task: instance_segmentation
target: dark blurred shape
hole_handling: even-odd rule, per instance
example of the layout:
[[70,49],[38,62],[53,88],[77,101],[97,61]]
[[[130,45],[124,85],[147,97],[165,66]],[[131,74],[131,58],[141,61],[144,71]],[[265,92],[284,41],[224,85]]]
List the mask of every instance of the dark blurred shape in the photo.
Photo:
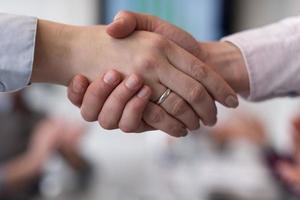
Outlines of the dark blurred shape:
[[231,194],[225,191],[219,190],[221,191],[216,191],[210,194],[209,198],[207,199],[210,200],[245,200],[241,198],[236,195]]
[[40,180],[43,175],[43,168],[50,156],[55,153],[59,153],[63,157],[66,162],[76,173],[78,185],[75,189],[81,191],[87,187],[90,179],[92,170],[90,165],[85,158],[83,158],[79,151],[79,143],[84,133],[84,127],[76,123],[72,123],[62,119],[53,119],[47,118],[46,114],[31,109],[26,103],[23,92],[19,92],[12,94],[1,94],[0,99],[1,102],[0,107],[0,200],[22,200],[31,199],[39,195]]
[[[248,113],[234,113],[226,122],[214,129],[213,134],[215,141],[219,146],[221,151],[226,151],[226,146],[230,144],[232,141],[245,140],[253,144],[260,149],[262,162],[268,170],[274,181],[280,191],[280,199],[300,199],[300,115],[293,120],[292,119],[293,130],[291,134],[294,151],[290,154],[277,152],[267,141],[263,122],[256,117]],[[219,195],[221,199],[225,196]]]

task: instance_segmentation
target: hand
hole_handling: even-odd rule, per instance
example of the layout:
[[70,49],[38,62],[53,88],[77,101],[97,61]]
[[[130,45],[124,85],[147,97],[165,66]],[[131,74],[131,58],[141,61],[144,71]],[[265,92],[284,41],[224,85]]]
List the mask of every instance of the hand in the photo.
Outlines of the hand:
[[[110,109],[102,108],[104,101],[103,99],[99,104],[99,97],[92,103],[84,103],[89,102],[93,99],[88,97],[93,95],[85,95],[86,101],[84,101],[81,109],[84,118],[89,121],[93,121],[97,119],[98,113],[103,110],[105,114],[100,114],[98,120],[103,127],[109,129],[118,128],[118,124],[121,125],[121,129],[127,132],[139,132],[151,129],[154,127],[160,127],[159,129],[163,130],[170,133],[170,128],[165,128],[166,124],[170,124],[163,121],[158,126],[157,122],[154,123],[155,125],[151,122],[153,118],[156,119],[157,117],[151,117],[151,120],[148,120],[148,126],[144,123],[138,123],[139,125],[133,125],[133,122],[126,125],[125,120],[121,120],[122,123],[118,123],[121,118],[122,110],[126,104],[126,101],[129,99],[130,95],[129,95],[128,99],[122,99],[124,102],[120,106],[116,107],[120,110],[117,112],[114,108],[115,113],[119,113],[112,116],[107,114],[107,111],[111,112],[112,104],[109,103],[104,104]],[[178,119],[182,121],[185,126],[192,130],[199,127],[198,121],[192,111],[186,112],[187,113],[182,115],[180,111],[185,110],[186,104],[180,100],[176,101],[175,102],[177,106],[172,106],[172,103],[165,104],[161,105],[166,109],[166,111],[173,115]],[[81,106],[83,93],[80,95],[76,94],[76,88],[73,92],[69,92],[69,97],[77,106]],[[84,86],[81,88],[86,88],[89,82],[81,76],[76,78],[78,81],[82,81],[84,83],[76,83],[69,87],[69,91],[73,91],[73,86],[80,85]],[[100,90],[99,93],[103,93],[100,91],[104,88],[100,88],[94,83],[88,93],[94,94],[90,91],[96,91],[97,86]],[[214,119],[210,122],[203,120],[207,124],[214,124],[217,119]],[[217,91],[212,92],[217,99],[219,95]],[[233,107],[237,106],[237,101],[230,106]],[[176,100],[177,96],[173,95],[172,99]],[[221,87],[219,94],[223,92]],[[121,96],[115,92],[116,95],[111,96]],[[168,117],[170,120],[168,121],[175,121]],[[102,99],[106,96],[101,95]],[[159,115],[168,116],[165,114],[161,114]],[[107,125],[108,121],[112,124]],[[146,109],[152,112],[152,109]],[[108,90],[112,91],[113,87]],[[123,118],[128,119],[128,116]],[[162,120],[153,120],[155,121],[161,121]],[[210,71],[214,74],[212,70],[208,70]],[[102,82],[98,80],[99,84]],[[160,94],[164,91],[162,89]],[[156,100],[157,98],[159,95],[156,95]],[[206,65],[205,68],[209,69]],[[207,75],[208,78],[211,75]],[[109,92],[106,95],[107,98]],[[175,116],[180,114],[181,116]],[[149,115],[143,115],[146,117]],[[170,125],[169,127],[175,127]],[[218,76],[215,77],[218,79]],[[121,94],[124,96],[124,93]],[[97,107],[97,103],[99,106]],[[110,118],[107,116],[111,116]],[[93,108],[98,107],[95,109]],[[155,107],[157,106],[153,105]],[[114,104],[118,103],[113,103]],[[171,124],[175,123],[170,123]]]
[[39,163],[35,165],[38,166],[42,167],[42,165],[47,158],[48,160],[48,156],[52,154],[60,145],[61,136],[63,132],[63,130],[64,124],[58,120],[52,119],[44,119],[36,125],[33,132],[32,137],[30,140],[30,145],[29,143],[27,154],[35,161],[31,163]]
[[[187,134],[185,128],[178,129],[177,127],[182,127],[181,122],[174,121],[171,116],[157,105],[149,101],[151,94],[151,89],[147,86],[142,86],[142,79],[135,75],[131,75],[137,79],[137,87],[131,89],[126,86],[126,79],[121,82],[121,80],[115,84],[109,84],[101,77],[95,80],[90,86],[83,84],[89,82],[83,76],[78,75],[72,81],[68,89],[68,95],[70,100],[76,105],[80,107],[81,105],[81,111],[84,117],[86,113],[91,113],[87,115],[94,115],[99,122],[101,126],[107,129],[112,129],[119,128],[125,132],[143,132],[155,129],[163,130],[165,132],[175,137],[184,136]],[[173,108],[167,106],[172,104],[175,96],[170,95],[164,104],[168,110],[171,110],[178,120],[182,119],[183,122],[186,122],[187,127],[196,126],[195,129],[199,124],[198,117],[192,112],[185,110],[185,106],[180,103],[186,103],[180,100],[178,104]],[[115,77],[121,77],[120,73],[114,70],[112,70],[107,73]],[[105,122],[108,116],[111,116],[111,112],[115,114],[109,119],[110,124],[114,124],[114,126],[106,126]],[[75,84],[81,84],[81,91],[77,92],[73,89]],[[95,93],[101,95],[95,98]],[[116,97],[123,97],[121,98],[114,98]]]
[[245,94],[249,92],[249,78],[244,59],[239,49],[230,43],[224,42],[212,42],[206,43],[198,42],[193,36],[181,29],[157,17],[149,15],[124,11],[120,11],[116,16],[113,23],[107,27],[107,33],[115,38],[123,38],[127,37],[135,31],[138,30],[142,30],[156,33],[161,35],[174,42],[207,64],[223,77],[236,92]]
[[296,160],[300,161],[300,116],[296,116],[292,121],[292,127],[293,125],[292,133],[293,149],[294,155],[293,155]]
[[6,163],[2,166],[6,172],[5,186],[10,189],[24,184],[25,185],[33,178],[39,175],[45,162],[48,158],[57,148],[60,144],[60,138],[62,134],[62,129],[64,124],[58,121],[50,119],[45,119],[38,123],[33,131],[29,146],[27,151],[23,155],[19,156],[12,160]]
[[277,167],[278,172],[280,176],[291,189],[295,192],[300,193],[300,168],[299,164],[293,164],[286,162],[282,161],[284,162],[279,163]]
[[[153,101],[157,99],[167,87],[173,90],[172,97],[168,105],[162,105],[166,110],[150,102],[148,119],[143,119],[150,121],[156,126],[164,115],[170,122],[167,132],[177,136],[181,134],[185,126],[176,119],[165,112],[173,113],[168,108],[175,110],[176,106],[181,105],[182,115],[192,112],[203,120],[205,124],[213,124],[216,120],[216,108],[210,94],[220,102],[230,107],[236,107],[238,103],[237,99],[234,93],[226,83],[212,70],[196,58],[173,43],[158,35],[146,32],[138,32],[126,39],[122,40],[118,40],[108,37],[103,26],[81,27],[72,27],[59,25],[44,21],[40,21],[38,27],[35,59],[32,80],[34,82],[48,82],[66,85],[75,74],[82,74],[88,77],[91,82],[100,76],[104,78],[104,72],[116,66],[123,66],[119,70],[122,74],[127,75],[135,73],[143,78],[146,84],[150,86],[153,92],[151,98]],[[111,119],[116,117],[109,115],[104,118],[99,120],[105,128],[109,128],[117,126]],[[95,102],[101,95],[108,97],[109,93],[93,93],[94,97],[91,101]],[[97,115],[84,113],[83,114],[87,120],[94,120]],[[197,117],[194,117],[193,122],[199,121]],[[163,127],[154,127],[155,128],[163,130]],[[189,107],[186,101],[194,108]],[[82,66],[89,66],[87,69]],[[111,98],[115,99],[116,95]]]
[[[141,81],[138,76],[134,76],[137,80],[138,85],[134,90],[127,88],[125,82],[119,84],[120,80],[121,74],[113,70],[107,73],[119,80],[114,84],[108,84],[102,77],[93,82],[88,88],[89,83],[87,79],[79,75],[74,78],[70,84],[68,90],[68,97],[76,106],[81,107],[82,113],[92,113],[91,115],[97,116],[100,109],[99,117],[101,125],[101,119],[104,119],[112,113],[114,113],[114,117],[109,121],[119,126],[113,127],[114,128],[120,128],[125,132],[142,132],[154,129],[152,126],[156,126],[162,127],[162,130],[172,130],[165,128],[172,127],[172,121],[168,120],[168,116],[164,114],[160,117],[163,120],[159,120],[152,118],[153,120],[148,120],[149,125],[142,121],[142,116],[147,120],[147,115],[151,115],[151,106],[149,110],[149,104],[146,108],[150,95],[150,89],[146,86],[142,86]],[[176,114],[176,113],[180,114],[183,107],[180,104],[169,109],[174,111],[173,115],[177,116],[182,122],[191,123],[192,121],[188,114],[183,112],[181,116]],[[104,94],[112,93],[106,102],[103,95],[99,96],[99,98],[95,98],[95,93]],[[114,96],[122,96],[116,101],[114,101]],[[171,96],[165,102],[172,101]],[[84,95],[85,102],[83,99]],[[110,107],[114,109],[109,109]],[[164,132],[171,133],[166,131]],[[153,123],[154,119],[155,123]]]
[[[151,95],[151,89],[147,86],[142,86],[142,82],[140,77],[134,77],[138,80],[138,86],[133,89],[134,90],[127,88],[125,83],[120,84],[122,74],[114,70],[112,70],[107,73],[119,80],[116,84],[110,84],[101,77],[96,80],[89,86],[89,83],[86,77],[79,75],[75,76],[68,87],[68,97],[73,104],[81,108],[84,117],[85,113],[91,113],[89,114],[95,116],[94,120],[97,120],[98,115],[100,125],[104,123],[101,120],[112,113],[109,108],[110,107],[114,108],[114,117],[110,123],[119,125],[115,127],[107,127],[108,129],[119,128],[125,132],[133,132],[138,133],[153,130],[154,128],[144,122],[143,116],[150,121],[152,121],[149,123],[156,127],[164,127],[161,129],[165,130],[172,125],[172,121],[168,120],[169,116],[164,112],[161,113],[160,120],[152,116],[151,105],[147,107],[149,112],[145,112],[147,106]],[[105,100],[115,96],[121,96],[124,98],[119,98],[118,101],[113,101]],[[94,101],[93,95],[97,92],[102,95]],[[192,120],[194,119],[185,113],[185,117],[193,124]],[[194,113],[192,111],[190,116],[195,117]],[[166,132],[172,134],[169,130]],[[153,120],[156,123],[151,123]],[[196,126],[199,124],[197,121]],[[111,94],[107,97],[110,92]]]
[[249,113],[238,112],[234,112],[231,117],[230,117],[225,121],[224,121],[214,128],[212,130],[212,134],[211,134],[217,142],[222,144],[234,141],[243,140],[247,141],[260,147],[264,147],[267,145],[267,141],[265,128],[261,120],[255,116],[253,116]]

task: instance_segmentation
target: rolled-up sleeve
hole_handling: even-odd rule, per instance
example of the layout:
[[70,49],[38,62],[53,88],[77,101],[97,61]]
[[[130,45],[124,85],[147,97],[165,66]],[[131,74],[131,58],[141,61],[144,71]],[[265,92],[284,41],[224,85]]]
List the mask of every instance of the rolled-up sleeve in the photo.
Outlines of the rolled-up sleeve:
[[300,92],[300,17],[293,17],[268,26],[235,34],[224,38],[222,40],[232,43],[240,49],[244,57],[250,80],[250,91],[248,99],[254,101],[259,101],[276,97],[285,96],[299,96]]
[[18,90],[26,87],[29,83],[31,75],[33,63],[34,55],[35,40],[37,25],[37,18],[33,17],[21,16],[0,13],[0,92],[9,92]]

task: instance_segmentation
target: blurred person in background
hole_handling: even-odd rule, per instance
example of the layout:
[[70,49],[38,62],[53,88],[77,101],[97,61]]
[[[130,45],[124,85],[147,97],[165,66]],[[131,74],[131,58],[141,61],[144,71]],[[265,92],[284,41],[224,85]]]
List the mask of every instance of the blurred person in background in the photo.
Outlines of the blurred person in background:
[[291,137],[293,144],[293,150],[291,153],[290,157],[292,157],[292,161],[293,162],[284,160],[278,163],[276,167],[277,173],[278,175],[288,188],[288,191],[293,194],[294,194],[295,197],[300,198],[300,116],[298,116],[293,119],[292,124],[292,137]]
[[298,116],[291,120],[292,130],[291,134],[292,147],[293,151],[290,153],[281,153],[275,150],[269,143],[266,137],[266,131],[263,122],[256,117],[245,113],[236,113],[225,122],[215,128],[212,133],[215,141],[223,151],[231,144],[235,141],[248,141],[257,147],[261,152],[261,160],[265,165],[274,179],[280,191],[280,199],[296,199],[300,198],[300,127],[300,117]]
[[30,199],[39,193],[40,181],[43,174],[43,170],[44,166],[50,157],[55,153],[59,153],[76,172],[79,178],[84,178],[77,180],[83,184],[79,187],[84,187],[86,176],[90,170],[90,166],[86,160],[79,152],[79,144],[83,135],[84,131],[83,127],[77,123],[68,122],[64,120],[47,118],[44,114],[31,109],[24,100],[24,92],[18,92],[11,94],[0,94],[0,124],[1,128],[0,133],[1,138],[0,143],[0,199],[7,200],[21,200]]

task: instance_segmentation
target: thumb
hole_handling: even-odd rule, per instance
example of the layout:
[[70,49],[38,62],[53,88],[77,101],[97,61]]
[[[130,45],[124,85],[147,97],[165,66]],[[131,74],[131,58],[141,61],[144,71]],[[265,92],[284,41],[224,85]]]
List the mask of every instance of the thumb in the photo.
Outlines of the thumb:
[[115,17],[113,22],[112,23],[108,25],[106,30],[108,34],[112,37],[117,38],[123,38],[127,37],[133,33],[135,31],[137,23],[136,20],[135,16],[131,13],[126,11],[120,11]]
[[177,44],[179,46],[191,53],[197,57],[201,55],[198,42],[194,37],[187,32],[155,16],[150,15],[146,14],[124,11],[120,11],[115,17],[114,22],[107,27],[107,33],[111,36],[115,38],[123,38],[128,36],[134,32],[135,30],[153,32],[157,34],[161,35]]

